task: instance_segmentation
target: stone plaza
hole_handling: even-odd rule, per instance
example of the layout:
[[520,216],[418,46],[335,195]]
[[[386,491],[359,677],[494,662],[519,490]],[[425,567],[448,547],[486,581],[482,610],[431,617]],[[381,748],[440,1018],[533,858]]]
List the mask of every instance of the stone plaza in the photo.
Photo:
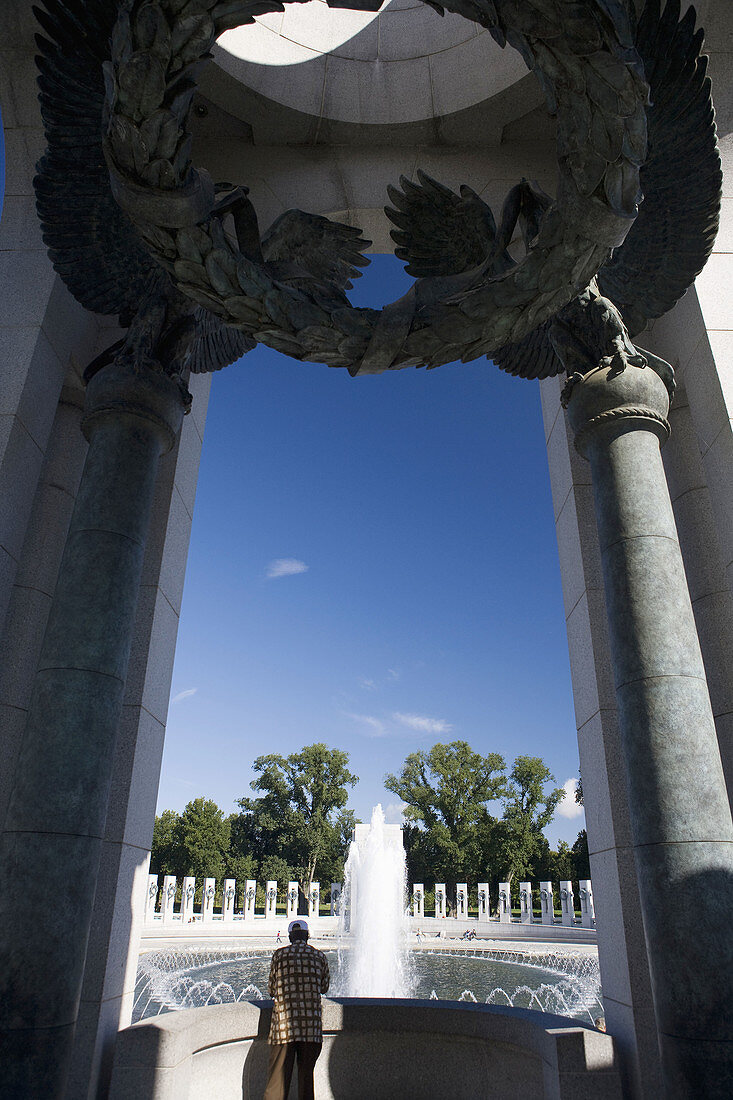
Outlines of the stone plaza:
[[[418,1064],[439,1032],[445,1067],[456,1066],[450,1035],[472,1044],[462,1096],[484,1079],[483,1040],[523,1051],[505,1060],[504,1096],[530,1087],[546,1096],[603,1095],[592,1065],[613,1067],[614,1087],[635,1098],[733,1095],[733,834],[729,797],[733,776],[733,14],[729,0],[701,0],[691,18],[676,0],[651,1],[635,35],[626,0],[456,0],[443,14],[417,0],[286,3],[47,1],[37,16],[30,0],[6,0],[0,11],[0,104],[6,151],[6,184],[0,234],[0,322],[4,346],[0,447],[0,806],[4,828],[0,853],[0,1097],[88,1098],[109,1096],[119,1031],[130,1023],[138,956],[150,895],[149,854],[187,553],[212,372],[259,341],[293,356],[365,374],[486,356],[521,378],[539,379],[565,604],[607,1036],[578,1028],[554,1040],[551,1022],[468,1008],[329,1006],[335,1037],[348,1030],[363,1063],[373,1032],[394,1031],[380,1095],[408,1095],[396,1066]],[[174,1019],[124,1040],[145,1063],[144,1096],[216,1095],[214,1054],[172,1085],[167,1056],[188,1066],[187,1027],[203,1049],[220,1045],[238,1095],[246,1061],[256,1090],[262,1066],[247,1053],[262,1024],[250,1005],[195,1023]],[[374,253],[398,252],[417,277],[415,292],[378,312],[350,308],[343,289],[367,238]],[[287,250],[297,231],[310,241],[313,270]],[[715,147],[706,73],[711,78],[720,162]],[[349,1087],[334,1069],[333,1096]],[[694,26],[705,29],[704,62]]]

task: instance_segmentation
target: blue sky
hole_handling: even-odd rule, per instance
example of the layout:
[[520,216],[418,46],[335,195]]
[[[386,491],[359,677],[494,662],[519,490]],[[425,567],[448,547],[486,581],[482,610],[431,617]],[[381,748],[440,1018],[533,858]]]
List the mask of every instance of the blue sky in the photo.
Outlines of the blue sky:
[[[578,772],[577,751],[556,544],[537,384],[507,377],[487,361],[353,379],[346,372],[294,361],[262,347],[214,377],[193,523],[158,807],[181,809],[190,798],[206,794],[229,813],[236,798],[249,793],[252,760],[262,753],[295,751],[316,740],[347,750],[360,781],[349,802],[363,820],[379,800],[397,821],[397,798],[382,787],[385,772],[398,772],[406,754],[437,742],[464,738],[479,752],[499,751],[510,765],[518,754],[542,755],[561,785]],[[410,281],[395,257],[376,256],[351,295],[356,304],[380,305],[403,294]],[[547,837],[574,840],[583,818],[557,818]]]

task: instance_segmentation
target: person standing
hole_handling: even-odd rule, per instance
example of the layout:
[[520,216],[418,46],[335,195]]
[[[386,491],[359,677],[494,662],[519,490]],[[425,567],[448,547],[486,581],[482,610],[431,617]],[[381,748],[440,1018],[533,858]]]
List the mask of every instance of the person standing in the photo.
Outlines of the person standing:
[[330,982],[328,963],[324,953],[308,944],[309,930],[305,919],[296,919],[288,926],[289,944],[276,950],[272,958],[268,987],[274,1002],[268,1040],[270,1047],[267,1082],[263,1100],[287,1100],[296,1056],[298,1065],[298,1100],[314,1100],[314,1068],[322,1047],[321,994],[326,993]]

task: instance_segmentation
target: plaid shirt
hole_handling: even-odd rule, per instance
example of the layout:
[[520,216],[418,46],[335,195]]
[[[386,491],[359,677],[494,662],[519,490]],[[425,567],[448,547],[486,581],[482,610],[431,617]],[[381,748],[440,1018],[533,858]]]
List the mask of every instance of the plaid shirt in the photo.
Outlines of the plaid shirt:
[[269,992],[274,999],[274,1004],[268,1041],[274,1045],[298,1041],[321,1043],[322,1039],[321,994],[328,991],[330,980],[328,963],[324,953],[312,947],[305,941],[297,941],[276,950],[273,954],[268,986]]

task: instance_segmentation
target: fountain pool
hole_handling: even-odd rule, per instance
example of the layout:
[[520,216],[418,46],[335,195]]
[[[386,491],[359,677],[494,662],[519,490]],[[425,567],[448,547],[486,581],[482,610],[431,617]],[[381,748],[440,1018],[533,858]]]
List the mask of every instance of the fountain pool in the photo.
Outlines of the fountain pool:
[[[408,989],[405,995],[417,998],[477,1002],[528,1008],[555,1013],[590,1023],[603,1013],[597,957],[594,952],[542,952],[525,948],[521,950],[467,949],[456,945],[455,949],[409,951],[407,970]],[[139,961],[133,1022],[169,1011],[266,997],[271,951],[182,950],[173,948],[145,953]],[[339,951],[326,950],[332,977],[330,996],[348,996],[348,949]]]

